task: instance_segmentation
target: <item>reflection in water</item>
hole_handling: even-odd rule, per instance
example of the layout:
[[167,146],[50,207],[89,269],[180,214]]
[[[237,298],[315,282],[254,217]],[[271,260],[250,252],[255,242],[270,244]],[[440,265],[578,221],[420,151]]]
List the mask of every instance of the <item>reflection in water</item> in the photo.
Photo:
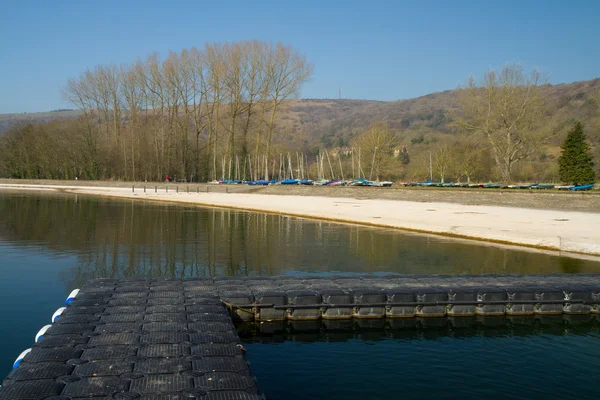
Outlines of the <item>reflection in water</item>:
[[356,339],[373,341],[391,339],[414,340],[432,340],[449,337],[456,338],[467,338],[479,336],[492,337],[515,336],[525,337],[536,336],[584,336],[592,334],[600,335],[600,316],[594,315],[538,315],[534,317],[528,316],[509,316],[421,318],[407,318],[299,321],[277,321],[256,323],[250,322],[237,323],[236,326],[241,339],[247,343],[280,343],[288,341],[297,342],[336,342]]
[[554,316],[544,317],[486,318],[473,325],[468,321],[444,319],[400,319],[388,321],[376,320],[359,327],[357,322],[337,321],[326,327],[324,322],[300,321],[277,327],[275,323],[242,328],[241,336],[250,359],[252,368],[268,398],[289,400],[312,399],[500,399],[599,399],[600,386],[590,378],[590,371],[596,371],[600,365],[599,325],[589,316]]
[[[600,263],[468,243],[448,239],[407,234],[398,231],[337,224],[271,215],[69,195],[43,195],[0,192],[0,327],[11,327],[0,331],[0,375],[5,376],[20,350],[31,346],[32,335],[45,324],[70,290],[81,286],[87,279],[101,277],[185,277],[190,276],[355,273],[525,273],[600,272]],[[412,319],[300,322],[239,326],[253,369],[269,399],[305,399],[309,398],[368,399],[397,398],[400,387],[404,398],[471,398],[598,398],[600,389],[590,381],[590,372],[599,369],[598,322],[591,316],[560,316],[557,320],[532,318],[470,319]],[[538,365],[557,365],[561,368],[538,369]]]
[[599,272],[600,263],[532,252],[501,248],[440,238],[402,233],[398,231],[306,220],[284,216],[162,204],[149,202],[106,199],[71,195],[39,195],[11,193],[0,193],[0,241],[14,248],[23,247],[41,252],[45,257],[74,256],[75,264],[62,272],[62,279],[78,286],[88,279],[102,277],[176,277],[225,275],[232,276],[313,273],[368,273],[372,272],[473,274],[488,273],[520,273]]
[[561,272],[568,273],[577,273],[581,272],[582,268],[584,267],[584,263],[579,259],[567,257],[563,257],[559,257],[559,261]]

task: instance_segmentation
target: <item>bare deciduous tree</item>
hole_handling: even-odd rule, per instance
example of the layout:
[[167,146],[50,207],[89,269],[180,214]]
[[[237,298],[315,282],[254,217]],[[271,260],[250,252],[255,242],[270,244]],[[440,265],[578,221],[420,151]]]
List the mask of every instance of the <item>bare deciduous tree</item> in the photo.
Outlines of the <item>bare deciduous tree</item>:
[[452,151],[456,175],[459,180],[465,177],[469,183],[483,170],[483,158],[486,150],[480,145],[479,141],[475,140],[473,136],[467,136],[456,141],[452,147]]
[[451,148],[446,143],[442,143],[437,146],[433,154],[433,170],[440,178],[440,182],[445,182],[447,177],[455,163],[455,159],[454,154]]
[[[268,124],[268,128],[266,148],[266,159],[269,160],[270,156],[272,136],[275,129],[276,114],[278,107],[282,101],[298,94],[301,85],[311,76],[313,68],[306,60],[305,56],[301,55],[298,51],[288,46],[278,43],[275,48],[270,50],[266,68],[267,78],[270,82],[270,91],[269,95],[271,104],[271,114]],[[268,181],[268,170],[265,177]]]
[[394,160],[393,153],[394,148],[397,144],[397,140],[395,132],[389,127],[388,122],[372,122],[369,128],[364,132],[358,136],[354,142],[353,147],[360,150],[362,165],[368,166],[369,170],[364,169],[364,173],[369,173],[369,178],[372,179],[370,175],[374,175],[378,181],[382,174],[388,169],[390,164]]
[[491,146],[492,153],[496,163],[500,177],[507,182],[511,182],[511,174],[514,164],[530,156],[544,144],[553,133],[549,130],[542,128],[539,123],[541,118],[544,114],[546,106],[543,87],[546,81],[540,72],[535,70],[527,74],[519,64],[507,64],[500,71],[490,70],[484,74],[483,82],[478,82],[472,77],[468,79],[467,86],[460,91],[459,96],[462,112],[457,119],[459,125],[464,129],[485,135]]
[[[77,128],[67,124],[74,138],[82,138],[81,143],[74,139],[72,148],[77,144],[85,161],[84,176],[90,179],[104,178],[123,179],[162,179],[166,175],[195,180],[217,178],[219,168],[224,177],[225,164],[230,165],[238,179],[247,176],[245,168],[256,171],[273,168],[274,162],[270,155],[272,138],[276,130],[276,116],[281,102],[295,95],[312,71],[305,58],[295,49],[281,45],[257,41],[247,41],[224,44],[207,44],[201,49],[195,48],[170,53],[163,59],[156,53],[127,66],[100,65],[85,71],[78,77],[69,81],[64,90],[65,98],[83,112]],[[257,164],[251,169],[249,143],[256,143],[254,158]],[[36,157],[38,165],[50,167],[49,157]],[[23,141],[35,136],[24,130]],[[25,169],[21,165],[14,174],[19,176]],[[265,126],[268,132],[267,141],[263,137]],[[15,142],[15,150],[22,144]],[[36,125],[43,133],[48,132]]]

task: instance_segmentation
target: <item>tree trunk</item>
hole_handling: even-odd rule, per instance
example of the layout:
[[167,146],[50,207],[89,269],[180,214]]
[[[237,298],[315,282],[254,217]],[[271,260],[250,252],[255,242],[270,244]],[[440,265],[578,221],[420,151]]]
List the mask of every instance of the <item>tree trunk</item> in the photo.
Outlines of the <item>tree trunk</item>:
[[248,108],[248,112],[244,129],[243,133],[242,156],[242,157],[246,158],[248,156],[248,152],[247,137],[249,129],[252,112],[252,102],[250,102]]
[[236,118],[236,114],[232,115],[232,119],[230,125],[230,131],[228,148],[228,152],[230,159],[234,159],[235,147],[235,141],[234,134]]
[[[268,160],[270,156],[270,152],[272,135],[274,128],[274,124],[276,112],[277,104],[274,100],[273,110],[272,108],[272,110],[269,125],[266,150],[266,159]],[[269,181],[268,170],[266,175],[265,180]]]

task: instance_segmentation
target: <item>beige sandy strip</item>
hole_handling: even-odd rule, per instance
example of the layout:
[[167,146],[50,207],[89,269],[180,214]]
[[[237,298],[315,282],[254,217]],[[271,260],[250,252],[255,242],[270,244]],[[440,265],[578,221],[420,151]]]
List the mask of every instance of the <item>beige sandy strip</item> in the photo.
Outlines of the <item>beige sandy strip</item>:
[[508,207],[464,205],[448,203],[428,203],[388,200],[336,198],[331,197],[212,193],[176,193],[172,190],[168,193],[163,192],[155,193],[149,189],[146,195],[141,188],[133,193],[131,188],[66,186],[58,185],[22,185],[0,184],[0,188],[11,189],[50,189],[82,194],[183,203],[283,214],[320,219],[385,227],[507,244],[593,255],[600,255],[600,213],[542,210]]

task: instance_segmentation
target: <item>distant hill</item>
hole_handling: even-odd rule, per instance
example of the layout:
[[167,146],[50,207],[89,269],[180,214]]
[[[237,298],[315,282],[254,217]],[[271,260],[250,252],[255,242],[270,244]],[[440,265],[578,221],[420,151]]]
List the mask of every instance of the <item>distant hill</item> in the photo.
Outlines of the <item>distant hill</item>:
[[[452,134],[454,131],[451,125],[451,112],[457,109],[457,89],[427,95],[413,99],[388,102],[356,100],[323,100],[309,99],[290,101],[286,104],[288,110],[280,116],[281,124],[289,129],[291,134],[298,135],[304,139],[320,140],[324,145],[336,145],[349,139],[353,134],[366,128],[372,120],[387,120],[391,127],[398,129],[400,137],[407,142],[413,139],[418,140],[422,137]],[[593,100],[593,96],[600,96],[600,78],[594,80],[565,84],[547,86],[550,105],[547,124],[554,127],[570,120],[582,120],[586,126],[586,133],[590,139],[600,141],[600,129],[599,124],[600,108]]]
[[[428,136],[435,137],[454,133],[451,124],[451,111],[457,108],[457,90],[449,90],[407,100],[392,101],[316,99],[288,100],[279,115],[279,130],[283,135],[283,141],[294,144],[296,148],[345,146],[354,134],[364,129],[374,120],[387,120],[391,127],[397,129],[401,140],[408,143],[412,140],[427,140]],[[600,143],[600,129],[597,122],[600,110],[592,100],[594,94],[600,93],[600,78],[594,80],[547,86],[551,107],[547,116],[549,126],[559,125],[570,120],[582,120],[586,126],[586,133],[593,142]],[[81,113],[75,110],[59,110],[51,112],[14,114],[0,114],[0,134],[17,123],[41,121],[53,119],[78,117]]]
[[[299,153],[311,160],[324,149],[328,149],[327,156],[334,157],[342,152],[337,170],[354,169],[354,157],[349,157],[350,147],[355,145],[354,137],[364,131],[372,121],[386,121],[395,132],[395,146],[402,146],[408,158],[395,157],[386,170],[386,180],[422,180],[432,176],[431,165],[439,173],[439,169],[431,160],[437,160],[438,152],[444,149],[450,149],[454,171],[448,177],[441,174],[438,179],[463,179],[463,172],[457,170],[456,163],[467,142],[475,146],[479,159],[473,179],[483,181],[492,181],[498,179],[488,140],[482,134],[463,136],[451,119],[460,111],[458,103],[459,90],[450,90],[407,100],[387,101],[339,99],[306,99],[285,101],[277,112],[277,124],[272,142],[272,154]],[[527,159],[515,164],[511,179],[521,182],[560,182],[557,159],[561,152],[560,146],[573,122],[579,120],[584,123],[597,173],[600,178],[600,78],[595,80],[546,86],[547,112],[540,124],[544,129],[553,133],[551,139],[535,150]],[[0,133],[27,123],[62,119],[68,123],[60,122],[20,130],[18,136],[24,132],[60,132],[64,129],[73,135],[75,125],[67,121],[82,114],[74,110],[57,110],[52,112],[0,115]],[[33,176],[40,171],[45,175],[54,159],[41,157],[47,146],[63,146],[50,133],[44,144],[31,136],[24,142],[33,155],[40,156],[33,167],[29,166],[27,157],[16,156],[17,163],[25,159],[29,174]],[[120,177],[129,171],[114,167],[111,157],[120,158],[122,153],[111,150],[110,143],[102,143],[102,165],[107,177]],[[145,174],[154,174],[153,158],[147,155],[155,151],[150,140],[139,144],[138,150],[137,167],[143,164]],[[176,165],[161,166],[183,175],[184,165],[180,156],[173,159]],[[227,144],[225,140],[219,139],[218,157],[225,155]],[[242,119],[238,119],[238,148],[242,142],[240,136]],[[58,174],[64,173],[64,163],[51,170]],[[219,138],[227,137],[226,127],[219,130]],[[180,149],[173,140],[167,149]],[[208,139],[207,135],[198,139],[197,146]],[[169,157],[162,157],[158,163],[171,162]],[[15,150],[11,150],[13,155],[20,153],[17,141]],[[251,130],[250,145],[257,132]],[[227,117],[227,108],[224,104],[222,116]],[[254,119],[252,130],[259,126]],[[166,147],[156,147],[158,153]],[[221,127],[230,121],[222,120]],[[333,168],[329,164],[329,171],[333,174]],[[360,160],[361,151],[359,146],[358,156]]]
[[0,134],[6,131],[12,126],[16,124],[30,122],[38,122],[61,118],[73,118],[78,116],[82,113],[76,110],[64,109],[45,112],[0,114]]

